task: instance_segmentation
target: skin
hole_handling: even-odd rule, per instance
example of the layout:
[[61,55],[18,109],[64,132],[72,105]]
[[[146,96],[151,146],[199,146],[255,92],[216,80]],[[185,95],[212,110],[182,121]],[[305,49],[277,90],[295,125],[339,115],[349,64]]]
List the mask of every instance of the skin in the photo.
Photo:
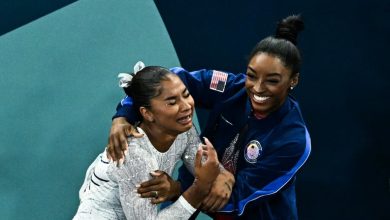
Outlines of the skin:
[[151,107],[148,108],[144,107],[140,107],[140,112],[144,120],[140,126],[145,132],[153,145],[161,152],[167,151],[176,138],[178,134],[188,131],[192,126],[192,118],[194,110],[194,100],[181,80],[175,75],[171,74],[167,76],[169,79],[161,82],[161,87],[163,88],[160,95],[150,100]]
[[[161,81],[161,93],[150,100],[150,107],[140,107],[139,110],[142,116],[143,120],[140,125],[147,135],[154,147],[161,152],[166,152],[179,134],[189,130],[192,126],[192,119],[194,107],[194,102],[187,89],[179,78],[172,74],[167,77],[169,79]],[[219,164],[217,155],[215,150],[210,142],[206,141],[206,145],[200,145],[197,152],[194,165],[195,171],[195,179],[192,185],[182,195],[193,207],[198,208],[208,193],[219,172]],[[159,196],[168,196],[181,191],[176,186],[168,181],[172,179],[165,173],[161,171],[151,172],[161,179],[159,180],[164,180],[162,177],[166,178],[162,183],[170,186],[172,192],[160,192],[157,188],[156,190]],[[156,196],[153,192],[148,192],[148,197]],[[152,202],[156,203],[157,198],[152,198]],[[207,159],[202,163],[202,157]]]
[[[182,194],[185,199],[195,208],[199,208],[201,206],[202,202],[209,193],[212,184],[217,176],[219,172],[219,164],[217,154],[215,150],[212,146],[210,142],[206,142],[206,145],[200,145],[197,152],[194,165],[195,171],[195,178],[193,184]],[[202,162],[202,157],[206,157],[208,159],[204,162]]]
[[[150,141],[160,147],[161,143],[156,143],[172,140],[172,136],[176,133],[175,129],[179,129],[180,133],[190,129],[192,125],[192,118],[194,110],[194,102],[188,91],[179,78],[175,75],[172,74],[168,76],[170,81],[163,81],[161,85],[164,89],[167,86],[165,90],[157,97],[151,100],[151,108],[140,107],[140,111],[146,121],[159,120],[156,122],[164,123],[165,119],[161,119],[156,115],[163,114],[173,114],[168,117],[177,117],[178,120],[183,117],[188,116],[190,120],[165,124],[168,126],[159,127],[151,129],[152,130],[157,129],[153,132],[165,135],[166,140],[159,140],[160,138]],[[124,155],[128,145],[127,140],[128,135],[138,138],[142,137],[142,134],[138,133],[134,127],[127,122],[125,118],[115,118],[112,123],[107,151],[109,158],[115,161],[119,161],[118,165],[122,164]],[[176,128],[180,125],[177,123],[187,123],[181,128]],[[166,137],[165,133],[171,135],[171,137]],[[180,111],[179,113],[175,113],[175,111]],[[172,81],[172,84],[167,82]],[[112,146],[117,146],[116,148]]]
[[[283,62],[278,57],[263,53],[258,53],[250,59],[247,69],[247,77],[245,83],[245,87],[252,106],[254,115],[258,118],[262,118],[266,117],[271,113],[278,109],[285,101],[291,88],[289,87],[295,87],[298,83],[299,74],[295,74],[293,75],[291,70],[285,66]],[[229,198],[230,198],[232,185],[229,184],[229,176],[219,175],[214,183],[209,195],[202,203],[202,210],[208,212],[214,212],[222,208],[227,203]]]
[[[166,151],[168,147],[172,144],[178,134],[188,130],[192,125],[192,116],[194,109],[194,102],[188,91],[177,76],[172,76],[170,81],[162,82],[161,85],[165,88],[159,96],[151,100],[151,109],[141,108],[140,111],[142,115],[151,126],[144,128],[141,123],[141,128],[147,133],[150,140],[156,148],[162,152]],[[141,197],[148,198],[152,198],[151,202],[156,204],[177,198],[180,194],[180,183],[172,179],[169,175],[162,171],[156,171],[151,173],[152,179],[140,184],[137,190]],[[228,172],[223,171],[217,177],[218,181],[213,181],[211,193],[207,195],[202,204],[202,209],[212,210],[217,209],[226,204],[230,196],[232,187],[234,183],[234,177]],[[160,196],[154,198],[154,191],[158,191]],[[206,146],[212,144],[205,138]],[[157,123],[160,126],[152,126]]]
[[[151,108],[140,107],[140,111],[145,121],[140,126],[148,135],[148,137],[157,150],[161,152],[167,151],[176,138],[178,134],[189,130],[192,126],[192,118],[194,110],[194,101],[187,89],[178,77],[174,75],[169,75],[169,80],[161,82],[162,91],[160,95],[150,100]],[[155,204],[176,198],[180,195],[180,184],[172,179],[167,173],[158,170],[151,173],[150,174],[153,178],[145,183],[141,183],[138,187],[138,192],[142,198],[152,198],[151,202]],[[156,199],[153,194],[156,190],[158,192],[158,196]]]
[[[149,108],[143,107],[139,109],[141,114],[144,119],[140,126],[144,130],[151,142],[159,152],[166,152],[179,134],[189,130],[192,126],[192,119],[194,108],[194,100],[182,82],[177,75],[168,75],[168,80],[161,81],[161,92],[159,96],[151,99]],[[183,193],[184,198],[194,207],[198,208],[207,195],[213,183],[219,172],[217,154],[208,139],[205,145],[200,146],[196,155],[195,164],[195,179],[193,185]],[[172,179],[169,175],[162,171],[157,171],[150,173],[153,177],[151,181],[139,184],[138,191],[142,197],[152,198],[151,202],[156,204],[180,195],[180,184]],[[208,159],[202,165],[201,161],[202,155]],[[158,193],[158,197],[155,197],[154,191]]]
[[260,53],[251,58],[247,68],[247,76],[245,84],[248,96],[250,99],[255,116],[259,118],[264,118],[279,108],[285,101],[291,88],[296,86],[298,83],[299,73],[293,75],[290,69],[286,67],[278,57],[264,53]]
[[[247,76],[245,84],[246,90],[252,106],[254,115],[258,118],[262,118],[266,117],[271,113],[277,110],[285,101],[291,88],[297,86],[299,79],[299,73],[293,74],[291,70],[285,66],[283,62],[278,57],[265,53],[259,53],[252,57],[248,64],[247,71]],[[225,170],[218,175],[208,195],[203,201],[201,207],[202,211],[210,212],[214,212],[225,206],[229,199],[235,182],[233,175]],[[142,197],[150,197],[150,191],[158,189],[166,193],[165,199],[173,198],[178,195],[174,195],[180,186],[177,182],[167,178],[167,174],[153,173],[154,178],[141,184],[138,190]],[[113,128],[115,123],[118,123],[118,127],[122,126],[122,133],[124,128],[131,130],[130,126],[125,119],[120,118],[113,122]],[[157,203],[167,201],[162,199],[154,202]],[[119,151],[117,155],[121,156]]]

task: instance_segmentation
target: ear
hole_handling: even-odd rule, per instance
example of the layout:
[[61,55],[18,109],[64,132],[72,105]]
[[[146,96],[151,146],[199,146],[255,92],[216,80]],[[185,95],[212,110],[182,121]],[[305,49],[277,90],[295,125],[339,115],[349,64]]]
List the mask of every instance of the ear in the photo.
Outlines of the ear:
[[293,88],[297,86],[299,82],[299,73],[297,73],[293,78],[292,76],[291,83],[290,87],[294,87]]
[[144,107],[140,107],[139,109],[140,113],[144,120],[145,120],[149,122],[154,122],[154,117],[152,112],[148,109]]

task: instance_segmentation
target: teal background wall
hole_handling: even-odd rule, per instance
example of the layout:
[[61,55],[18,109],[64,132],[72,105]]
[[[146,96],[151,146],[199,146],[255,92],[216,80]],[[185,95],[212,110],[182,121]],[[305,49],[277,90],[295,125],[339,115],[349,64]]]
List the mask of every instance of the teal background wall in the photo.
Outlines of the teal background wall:
[[0,37],[0,164],[0,219],[71,219],[76,211],[79,202],[78,193],[88,166],[96,156],[106,146],[112,116],[115,111],[115,106],[124,94],[118,86],[117,73],[131,70],[136,61],[143,60],[147,65],[178,66],[179,62],[162,20],[152,0],[118,0],[114,1],[96,0],[84,0],[75,2],[5,34]]

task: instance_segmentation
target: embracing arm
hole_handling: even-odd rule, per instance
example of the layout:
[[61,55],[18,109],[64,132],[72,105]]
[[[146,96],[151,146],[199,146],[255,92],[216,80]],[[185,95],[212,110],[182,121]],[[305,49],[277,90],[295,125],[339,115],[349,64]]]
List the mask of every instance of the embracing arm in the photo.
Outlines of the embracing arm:
[[213,107],[216,103],[220,102],[229,98],[243,88],[245,83],[245,74],[235,74],[221,71],[204,69],[190,72],[183,68],[179,67],[175,67],[170,69],[173,72],[179,76],[188,89],[194,100],[197,107],[207,108],[209,109]]
[[[191,72],[179,67],[169,69],[174,73],[178,75],[188,89],[194,100],[197,107],[212,108],[215,103],[220,102],[229,98],[243,88],[245,83],[246,74],[236,74],[212,70],[208,70],[204,69]],[[113,118],[124,117],[132,124],[138,120],[137,115],[133,107],[133,102],[131,97],[126,96],[117,106],[117,111]]]
[[[230,97],[242,88],[245,82],[245,74],[235,74],[212,70],[202,70],[190,72],[182,68],[176,67],[171,69],[171,71],[178,75],[186,86],[194,99],[196,106],[207,108],[212,108],[215,103],[223,101]],[[109,156],[115,161],[119,159],[122,163],[123,153],[127,148],[127,136],[132,135],[137,137],[137,134],[130,124],[135,124],[135,122],[139,120],[133,106],[133,100],[127,96],[117,105],[117,111],[113,118],[113,123],[111,128],[108,149]]]

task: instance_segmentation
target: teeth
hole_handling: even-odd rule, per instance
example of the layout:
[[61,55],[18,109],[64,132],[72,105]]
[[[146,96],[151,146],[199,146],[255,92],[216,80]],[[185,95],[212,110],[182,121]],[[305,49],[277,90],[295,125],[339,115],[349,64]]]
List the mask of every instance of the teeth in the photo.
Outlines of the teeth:
[[263,102],[267,100],[268,98],[269,100],[269,97],[263,96],[261,96],[253,95],[255,101],[259,102]]
[[191,120],[191,115],[187,115],[189,116],[186,116],[178,120],[180,121],[184,123],[185,123]]

